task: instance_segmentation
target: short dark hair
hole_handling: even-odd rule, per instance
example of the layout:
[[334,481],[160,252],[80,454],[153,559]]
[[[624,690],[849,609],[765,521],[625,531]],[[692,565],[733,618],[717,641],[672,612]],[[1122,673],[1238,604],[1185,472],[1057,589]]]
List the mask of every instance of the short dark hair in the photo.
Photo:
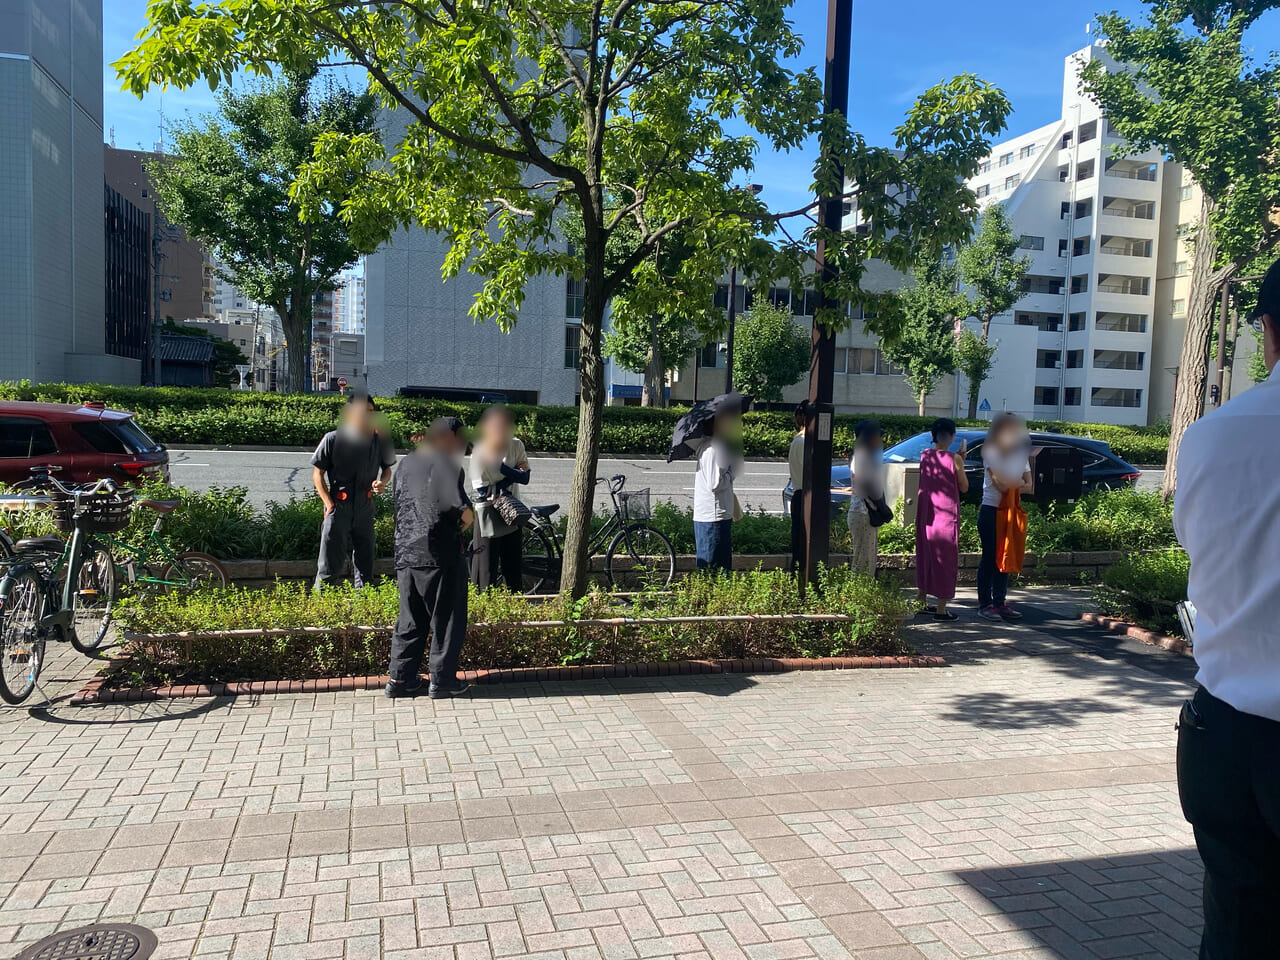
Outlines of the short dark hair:
[[806,399],[800,402],[795,408],[794,415],[796,419],[807,418],[809,410],[809,401]]
[[1265,315],[1270,317],[1276,328],[1277,335],[1280,335],[1280,258],[1267,271],[1258,292],[1257,303],[1250,319],[1254,321],[1260,321],[1261,317]]
[[867,440],[875,436],[882,436],[882,430],[880,424],[875,419],[864,419],[855,426],[855,442],[859,442]]
[[366,403],[370,410],[377,410],[376,402],[371,394],[360,392],[354,392],[346,399],[346,404],[350,406],[360,402]]
[[487,407],[481,415],[481,419],[486,420],[500,417],[510,423],[515,423],[515,416],[511,408],[501,403],[496,403]]
[[949,418],[942,417],[935,420],[931,427],[931,436],[936,443],[940,434],[948,434],[954,436],[958,431],[957,425],[955,421]]

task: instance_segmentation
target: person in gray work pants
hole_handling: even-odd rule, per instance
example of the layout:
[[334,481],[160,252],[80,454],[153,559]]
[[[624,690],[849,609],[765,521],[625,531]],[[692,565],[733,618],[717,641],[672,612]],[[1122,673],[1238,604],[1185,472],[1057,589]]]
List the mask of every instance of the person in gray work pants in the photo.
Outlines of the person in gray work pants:
[[395,453],[389,440],[375,429],[372,416],[377,407],[370,396],[353,395],[347,402],[339,429],[326,434],[313,455],[313,482],[325,509],[315,586],[338,583],[343,577],[348,558],[354,558],[354,582],[358,589],[374,580],[375,541],[375,495],[381,493],[390,479]]

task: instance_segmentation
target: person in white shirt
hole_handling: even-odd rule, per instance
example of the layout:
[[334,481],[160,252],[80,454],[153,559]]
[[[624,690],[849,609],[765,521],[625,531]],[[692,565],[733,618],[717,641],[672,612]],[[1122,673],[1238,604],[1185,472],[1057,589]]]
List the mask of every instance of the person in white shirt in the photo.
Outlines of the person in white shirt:
[[1183,708],[1178,728],[1178,786],[1184,814],[1192,826],[1205,869],[1202,960],[1260,960],[1280,956],[1280,615],[1280,371],[1280,264],[1279,260],[1266,272],[1252,322],[1262,331],[1264,354],[1270,377],[1194,423],[1183,436],[1178,455],[1174,523],[1178,538],[1190,557],[1189,597],[1196,609],[1193,643],[1199,689]]
[[736,410],[717,414],[711,428],[711,439],[700,452],[694,483],[693,514],[697,568],[729,573],[732,568],[732,528],[735,512],[734,478],[742,470],[741,447],[741,416]]
[[878,560],[878,526],[872,525],[869,504],[884,497],[883,438],[880,425],[875,420],[862,420],[855,426],[855,444],[851,459],[851,495],[847,517],[851,541],[850,564],[853,571],[875,576]]
[[1017,621],[1023,617],[1006,602],[1009,575],[999,569],[997,557],[997,524],[998,509],[1006,492],[1014,489],[1026,494],[1033,491],[1033,479],[1029,462],[1030,442],[1024,422],[1015,414],[1005,411],[996,415],[991,422],[981,452],[985,469],[981,504],[978,519],[978,529],[981,545],[981,557],[977,573],[977,584],[979,615],[988,620]]
[[804,400],[797,406],[795,413],[795,424],[797,432],[790,444],[788,458],[792,495],[790,504],[791,516],[791,571],[799,576],[805,571],[805,546],[803,512],[804,506],[802,497],[803,491],[805,434],[804,432],[808,409],[808,401]]
[[479,590],[486,590],[501,580],[512,593],[522,593],[522,528],[505,525],[490,502],[495,498],[511,491],[511,486],[528,484],[531,476],[526,449],[522,441],[514,435],[514,417],[510,409],[500,404],[485,409],[480,421],[480,435],[471,454],[467,474],[476,502],[480,506],[473,538],[471,566],[471,580]]

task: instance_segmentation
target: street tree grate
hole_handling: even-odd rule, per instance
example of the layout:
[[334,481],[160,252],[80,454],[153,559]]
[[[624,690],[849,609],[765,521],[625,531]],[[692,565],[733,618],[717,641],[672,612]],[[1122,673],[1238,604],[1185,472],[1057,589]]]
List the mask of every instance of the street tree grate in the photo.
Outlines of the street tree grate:
[[97,924],[49,936],[23,950],[14,960],[146,960],[157,947],[157,938],[150,930],[131,924]]

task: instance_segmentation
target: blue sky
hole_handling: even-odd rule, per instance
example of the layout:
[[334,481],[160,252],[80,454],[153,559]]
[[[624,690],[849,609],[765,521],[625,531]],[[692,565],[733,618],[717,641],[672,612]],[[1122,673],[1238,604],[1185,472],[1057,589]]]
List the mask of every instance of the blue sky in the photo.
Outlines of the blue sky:
[[[1060,0],[1050,3],[1022,0],[983,0],[968,4],[945,0],[855,0],[850,115],[870,142],[886,144],[913,99],[928,86],[960,72],[972,72],[1004,89],[1015,108],[1009,128],[1015,135],[1060,116],[1063,57],[1090,42],[1084,28],[1098,10],[1114,8],[1136,17],[1144,7],[1138,0]],[[105,128],[114,128],[116,143],[123,148],[152,147],[159,137],[161,109],[169,119],[211,111],[214,102],[207,86],[150,94],[142,101],[120,90],[113,71],[106,65]],[[786,155],[761,154],[752,180],[766,185],[765,197],[776,210],[797,206],[804,201],[813,157],[806,153]],[[104,46],[107,65],[128,49],[144,21],[146,0],[104,0]],[[820,66],[825,50],[826,3],[821,0],[795,0],[793,17],[807,44],[803,62]],[[1271,50],[1280,49],[1280,14],[1271,14],[1249,37],[1263,60]]]

